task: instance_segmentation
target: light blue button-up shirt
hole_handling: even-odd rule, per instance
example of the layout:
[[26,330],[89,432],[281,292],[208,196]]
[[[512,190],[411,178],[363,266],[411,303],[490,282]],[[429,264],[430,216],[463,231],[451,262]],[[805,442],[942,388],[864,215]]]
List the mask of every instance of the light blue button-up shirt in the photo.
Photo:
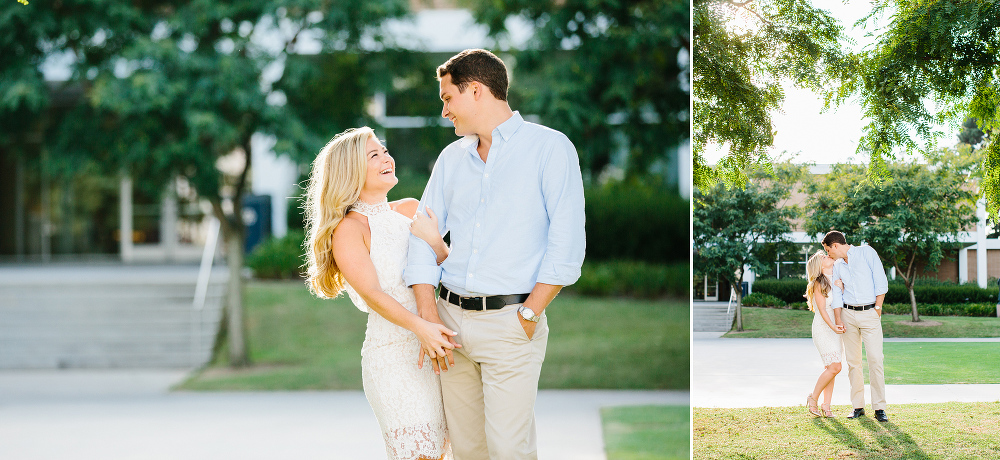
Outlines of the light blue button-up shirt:
[[[843,304],[855,306],[861,306],[873,304],[876,300],[876,296],[888,293],[888,281],[881,261],[876,251],[868,245],[850,247],[847,252],[848,264],[842,258],[836,261],[833,272],[833,280],[841,279],[845,285],[843,295]],[[834,308],[839,307],[835,302]]]
[[524,120],[517,111],[514,115],[493,130],[490,149],[485,164],[477,153],[478,136],[468,136],[453,143],[444,149],[438,158],[419,205],[420,213],[428,206],[437,214],[440,234],[450,233],[451,252],[440,267],[428,243],[412,235],[409,242],[408,263],[403,275],[405,285],[440,283],[460,295],[498,295],[530,293],[536,283],[569,286],[579,278],[585,250],[584,211],[584,194],[578,156],[575,147],[563,133]]

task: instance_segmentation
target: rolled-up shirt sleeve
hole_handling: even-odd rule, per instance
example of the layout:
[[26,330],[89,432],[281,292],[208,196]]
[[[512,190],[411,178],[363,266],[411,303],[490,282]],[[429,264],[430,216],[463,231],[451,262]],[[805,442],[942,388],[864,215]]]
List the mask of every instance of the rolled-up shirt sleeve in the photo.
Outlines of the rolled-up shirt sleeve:
[[[403,273],[403,280],[406,286],[412,286],[418,284],[428,284],[436,286],[441,279],[442,269],[437,263],[436,254],[428,243],[411,233],[409,239],[407,258],[407,264]],[[439,233],[446,234],[447,208],[444,204],[444,195],[442,175],[438,167],[441,159],[439,159],[426,186],[417,211],[426,214],[425,208],[429,206],[435,213],[438,219]]]
[[831,308],[835,309],[839,308],[843,308],[843,291],[835,285],[831,287]]
[[872,268],[874,293],[876,297],[887,293],[888,289],[888,281],[884,267],[879,256],[875,250],[869,246],[864,246],[868,249],[866,251],[869,261],[869,266]]
[[[844,304],[843,297],[843,290],[835,285],[831,287],[832,292],[831,297],[831,307],[835,309],[838,308],[843,308]],[[839,264],[835,262],[833,269],[832,268],[831,282],[842,280],[839,271]]]
[[546,248],[539,270],[537,282],[554,285],[564,286],[572,284],[579,279],[586,247],[585,232],[584,192],[578,156],[575,148],[568,138],[562,136],[554,145],[542,173],[542,192],[549,223]]

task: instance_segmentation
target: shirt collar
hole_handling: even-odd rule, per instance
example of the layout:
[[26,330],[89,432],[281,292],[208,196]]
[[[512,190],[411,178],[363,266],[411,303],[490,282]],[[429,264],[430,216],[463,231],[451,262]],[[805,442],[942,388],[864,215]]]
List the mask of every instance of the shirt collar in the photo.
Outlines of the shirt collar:
[[477,134],[468,135],[463,137],[460,141],[460,146],[467,150],[474,150],[478,144],[479,138]]
[[511,136],[513,135],[524,122],[524,121],[518,111],[514,111],[512,116],[494,129],[494,133],[498,131],[504,140],[505,141],[509,141]]
[[[505,142],[509,141],[511,136],[517,131],[524,122],[523,118],[518,111],[514,111],[512,116],[495,128],[493,132],[494,136],[498,133]],[[463,137],[460,141],[459,145],[463,148],[474,153],[479,141],[479,136],[475,134],[471,134]]]

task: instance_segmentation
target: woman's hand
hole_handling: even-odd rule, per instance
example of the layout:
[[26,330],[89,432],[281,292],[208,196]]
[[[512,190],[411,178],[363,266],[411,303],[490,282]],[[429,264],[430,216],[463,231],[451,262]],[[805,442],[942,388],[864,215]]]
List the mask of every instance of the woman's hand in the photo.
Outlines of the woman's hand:
[[424,215],[418,211],[414,216],[410,228],[412,234],[428,243],[435,253],[436,261],[439,265],[448,257],[450,250],[445,243],[438,229],[438,220],[431,207],[425,207],[428,215]]
[[426,210],[428,214],[425,215],[418,211],[414,216],[410,228],[412,234],[425,241],[433,247],[438,243],[443,241],[438,229],[438,219],[431,208],[427,206]]
[[844,284],[842,280],[840,279],[838,279],[834,281],[834,285],[841,289],[842,291],[844,288]]
[[449,367],[454,365],[452,350],[461,346],[450,339],[458,334],[457,333],[440,324],[421,319],[413,329],[421,345],[418,361],[418,368],[422,368],[425,354],[431,359],[435,373],[439,375],[441,371],[447,371]]

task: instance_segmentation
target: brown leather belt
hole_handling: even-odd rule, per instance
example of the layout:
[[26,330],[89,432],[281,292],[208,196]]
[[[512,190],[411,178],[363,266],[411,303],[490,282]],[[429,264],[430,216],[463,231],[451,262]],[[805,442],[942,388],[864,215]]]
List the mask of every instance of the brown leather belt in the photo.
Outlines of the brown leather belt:
[[467,310],[492,310],[501,309],[508,305],[522,303],[528,298],[529,294],[500,295],[473,297],[464,297],[447,289],[441,284],[439,296],[446,301]]

